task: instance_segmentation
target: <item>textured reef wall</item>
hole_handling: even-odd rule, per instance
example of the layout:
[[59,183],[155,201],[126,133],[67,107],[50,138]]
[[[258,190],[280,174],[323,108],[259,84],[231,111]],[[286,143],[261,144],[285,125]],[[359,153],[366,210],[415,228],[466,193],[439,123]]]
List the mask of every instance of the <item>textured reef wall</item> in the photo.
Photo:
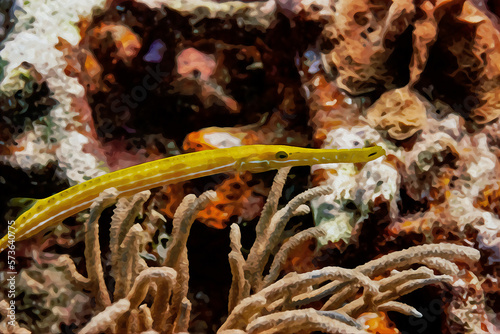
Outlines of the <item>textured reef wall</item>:
[[[12,198],[43,198],[111,171],[182,153],[253,144],[276,144],[321,148],[356,148],[380,145],[387,155],[367,163],[314,165],[258,174],[234,172],[181,182],[118,199],[114,187],[104,191],[87,210],[30,239],[15,243],[15,298],[9,297],[9,254],[0,253],[1,333],[312,333],[492,333],[500,331],[500,5],[495,0],[330,0],[209,1],[205,0],[67,1],[57,0],[0,3],[0,113],[0,208],[2,235],[19,212],[12,204]],[[11,300],[15,306],[15,321],[11,320]]]

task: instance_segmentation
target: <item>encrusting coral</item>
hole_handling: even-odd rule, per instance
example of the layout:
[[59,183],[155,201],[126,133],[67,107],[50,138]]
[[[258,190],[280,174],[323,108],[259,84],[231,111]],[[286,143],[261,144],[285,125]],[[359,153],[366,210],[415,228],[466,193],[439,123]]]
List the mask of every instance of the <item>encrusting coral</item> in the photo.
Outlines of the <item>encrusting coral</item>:
[[[1,156],[4,163],[26,169],[46,166],[53,161],[60,161],[59,173],[73,184],[81,182],[87,178],[104,174],[99,168],[103,155],[96,138],[93,123],[88,121],[91,117],[91,109],[85,101],[84,90],[75,77],[68,76],[65,70],[66,64],[63,53],[54,46],[62,39],[75,43],[79,40],[80,36],[75,26],[80,19],[91,16],[92,9],[102,8],[105,2],[97,0],[83,3],[73,3],[62,1],[55,1],[50,3],[28,2],[23,4],[22,10],[16,10],[17,24],[13,27],[12,32],[3,42],[0,56],[5,77],[0,84],[0,88],[6,96],[15,95],[18,88],[16,82],[21,64],[31,64],[44,79],[43,85],[48,87],[48,92],[38,101],[30,101],[32,111],[41,109],[42,104],[52,101],[53,108],[38,116],[40,118],[15,136],[15,144],[3,148],[16,153]],[[91,150],[85,151],[84,146]]]

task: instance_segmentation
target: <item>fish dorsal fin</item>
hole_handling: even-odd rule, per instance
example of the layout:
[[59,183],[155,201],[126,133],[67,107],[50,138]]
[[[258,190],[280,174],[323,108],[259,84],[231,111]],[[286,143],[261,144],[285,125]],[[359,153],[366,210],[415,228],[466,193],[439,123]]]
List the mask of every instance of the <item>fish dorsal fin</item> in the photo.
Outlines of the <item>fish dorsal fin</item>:
[[13,211],[19,216],[34,206],[39,199],[30,198],[16,197],[18,198],[13,198],[8,201],[8,206],[10,207],[11,211]]

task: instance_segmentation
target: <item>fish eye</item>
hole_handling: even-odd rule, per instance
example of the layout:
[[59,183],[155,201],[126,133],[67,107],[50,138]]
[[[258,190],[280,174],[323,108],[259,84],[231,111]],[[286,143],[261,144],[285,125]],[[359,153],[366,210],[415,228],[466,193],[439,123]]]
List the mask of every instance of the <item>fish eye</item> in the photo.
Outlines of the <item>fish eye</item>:
[[287,153],[283,151],[278,151],[280,152],[277,152],[275,156],[277,160],[278,159],[285,159],[289,156],[288,155]]

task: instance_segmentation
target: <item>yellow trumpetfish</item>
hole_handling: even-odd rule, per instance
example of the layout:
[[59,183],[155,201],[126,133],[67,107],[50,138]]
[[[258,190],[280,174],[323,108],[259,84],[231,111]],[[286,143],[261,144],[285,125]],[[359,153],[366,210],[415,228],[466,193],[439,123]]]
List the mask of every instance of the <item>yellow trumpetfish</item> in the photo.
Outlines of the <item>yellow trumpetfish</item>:
[[[378,146],[352,149],[313,149],[279,145],[249,145],[244,146],[195,152],[166,158],[127,168],[103,175],[74,186],[44,199],[37,200],[33,206],[17,218],[14,223],[14,233],[16,241],[26,239],[47,228],[91,206],[92,202],[106,189],[113,187],[117,189],[120,196],[129,196],[141,191],[164,185],[215,174],[233,171],[239,171],[262,172],[288,166],[300,166],[330,163],[354,163],[371,161],[385,154],[384,149]],[[0,252],[7,248],[8,234],[0,240]]]

